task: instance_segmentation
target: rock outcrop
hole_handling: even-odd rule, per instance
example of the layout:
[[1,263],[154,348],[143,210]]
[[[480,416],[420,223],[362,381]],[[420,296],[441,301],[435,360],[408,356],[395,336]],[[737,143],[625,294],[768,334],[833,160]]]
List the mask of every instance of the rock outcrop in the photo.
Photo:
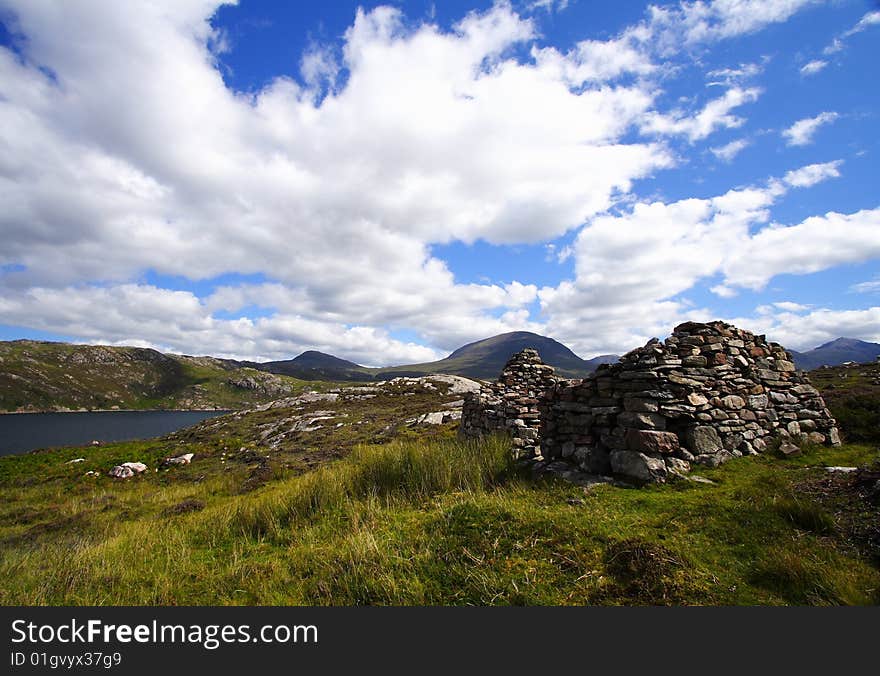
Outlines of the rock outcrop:
[[541,462],[567,461],[584,472],[619,475],[641,482],[660,482],[689,471],[692,463],[715,466],[732,457],[761,453],[772,439],[794,440],[807,439],[815,443],[840,444],[836,423],[817,390],[796,369],[789,353],[780,345],[722,322],[701,323],[689,322],[678,326],[665,342],[655,339],[623,356],[617,364],[602,365],[592,377],[574,381],[555,378],[551,367],[542,364],[535,350],[526,350],[510,360],[500,380],[465,398],[460,434],[469,438],[499,430],[511,431],[516,454]]

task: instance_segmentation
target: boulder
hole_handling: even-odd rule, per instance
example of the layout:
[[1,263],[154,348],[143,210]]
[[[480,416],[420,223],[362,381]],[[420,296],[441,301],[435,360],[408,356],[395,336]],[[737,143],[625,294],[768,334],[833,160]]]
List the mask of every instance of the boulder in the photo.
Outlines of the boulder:
[[617,474],[623,475],[647,483],[654,483],[665,482],[667,475],[667,469],[663,459],[650,457],[642,453],[633,451],[618,451],[611,454],[610,458],[612,471]]
[[190,464],[194,456],[194,453],[188,453],[180,456],[174,457],[169,457],[164,459],[162,463],[162,467],[166,467],[178,465],[186,465]]
[[719,449],[714,452],[706,453],[697,456],[694,462],[710,467],[716,467],[736,456],[730,451],[723,449]]
[[679,441],[677,435],[671,432],[664,432],[649,430],[628,429],[626,435],[626,443],[629,450],[649,453],[672,454],[678,451],[680,447]]
[[719,435],[715,428],[707,425],[691,427],[686,433],[685,438],[685,443],[689,451],[697,456],[715,453],[723,448],[723,444]]
[[793,457],[801,455],[801,449],[796,445],[792,443],[788,442],[783,442],[779,447],[779,453],[785,457]]
[[128,478],[144,472],[147,470],[147,466],[143,463],[137,462],[126,462],[112,468],[109,472],[109,476],[116,478]]

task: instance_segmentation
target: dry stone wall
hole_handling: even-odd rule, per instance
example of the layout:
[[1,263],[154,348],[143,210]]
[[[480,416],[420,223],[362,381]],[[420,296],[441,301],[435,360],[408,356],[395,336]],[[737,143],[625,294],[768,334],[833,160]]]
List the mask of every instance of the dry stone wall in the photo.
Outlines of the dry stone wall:
[[714,466],[732,457],[761,453],[773,438],[791,438],[835,445],[840,443],[836,423],[817,390],[813,388],[782,346],[723,322],[681,324],[663,343],[656,339],[622,357],[618,363],[600,366],[594,375],[579,382],[557,378],[532,349],[512,357],[498,381],[465,398],[461,435],[472,437],[498,430],[511,431],[519,455],[547,463],[565,460],[585,472],[620,475],[643,482],[660,482],[689,471],[693,463]]
[[542,362],[537,351],[533,349],[525,349],[511,358],[505,366],[499,379],[494,383],[484,384],[480,391],[466,394],[464,400],[459,434],[469,439],[500,431],[510,433],[517,457],[533,458],[540,457],[540,433],[541,413],[539,407],[542,397],[556,385],[559,380],[554,374],[554,369]]

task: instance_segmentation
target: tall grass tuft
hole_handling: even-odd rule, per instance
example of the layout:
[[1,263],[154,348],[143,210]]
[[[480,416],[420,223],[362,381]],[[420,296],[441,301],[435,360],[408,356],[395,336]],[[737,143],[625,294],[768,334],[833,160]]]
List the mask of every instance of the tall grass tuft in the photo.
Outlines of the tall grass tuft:
[[365,446],[357,448],[349,458],[306,475],[241,502],[229,516],[225,526],[235,532],[254,537],[277,537],[294,522],[307,522],[315,516],[336,512],[345,513],[350,502],[371,498],[380,499],[385,505],[401,501],[418,502],[440,493],[481,491],[499,485],[513,471],[513,461],[508,438],[496,437],[479,441],[443,440],[430,443],[407,441],[399,441],[383,446]]

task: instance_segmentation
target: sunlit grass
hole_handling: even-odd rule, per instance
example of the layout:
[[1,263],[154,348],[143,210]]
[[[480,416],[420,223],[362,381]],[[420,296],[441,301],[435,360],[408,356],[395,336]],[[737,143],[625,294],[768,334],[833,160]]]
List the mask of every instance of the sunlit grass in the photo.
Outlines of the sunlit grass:
[[[469,444],[447,439],[359,447],[350,457],[303,475],[283,477],[251,493],[238,494],[239,474],[219,464],[200,481],[174,481],[170,472],[114,484],[102,478],[89,484],[80,470],[24,486],[19,473],[6,473],[0,556],[0,602],[7,604],[877,604],[880,572],[846,541],[830,511],[798,494],[797,483],[818,472],[821,464],[864,464],[878,456],[872,448],[809,449],[803,457],[785,460],[770,456],[738,459],[704,473],[715,485],[682,483],[636,490],[603,485],[589,491],[556,481],[533,481],[512,467],[504,438]],[[176,513],[172,508],[189,500],[205,507]]]

